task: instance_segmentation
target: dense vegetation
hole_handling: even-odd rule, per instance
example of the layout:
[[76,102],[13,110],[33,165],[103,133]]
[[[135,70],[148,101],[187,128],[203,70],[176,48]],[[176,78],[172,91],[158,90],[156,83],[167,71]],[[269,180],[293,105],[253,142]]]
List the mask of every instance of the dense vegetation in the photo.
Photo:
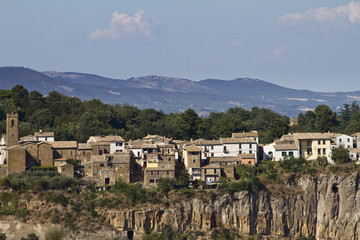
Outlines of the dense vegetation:
[[230,137],[232,132],[258,130],[261,143],[268,143],[288,132],[323,132],[328,131],[343,132],[348,134],[360,131],[360,108],[355,102],[351,105],[345,104],[343,109],[338,114],[325,105],[320,105],[312,112],[300,113],[298,117],[299,123],[289,128],[289,118],[278,114],[268,109],[260,109],[255,107],[250,111],[238,107],[229,109],[225,112],[218,113],[214,112],[207,117],[199,117],[195,110],[189,109],[181,113],[174,113],[168,114],[152,109],[141,110],[135,107],[125,104],[109,105],[98,100],[82,101],[75,97],[68,97],[54,91],[45,96],[36,91],[29,91],[18,84],[11,90],[0,90],[0,131],[5,133],[6,123],[6,113],[19,112],[20,128],[20,136],[28,135],[40,129],[44,131],[54,131],[57,140],[76,140],[80,142],[86,141],[90,135],[111,134],[117,134],[123,136],[126,140],[140,138],[148,134],[156,134],[171,137],[175,139],[189,139],[194,138],[217,139],[221,137]]

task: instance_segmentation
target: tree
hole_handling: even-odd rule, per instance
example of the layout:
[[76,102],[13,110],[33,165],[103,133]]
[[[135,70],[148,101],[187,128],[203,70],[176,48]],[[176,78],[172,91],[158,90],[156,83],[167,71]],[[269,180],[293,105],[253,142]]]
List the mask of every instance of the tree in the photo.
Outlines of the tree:
[[186,170],[182,170],[179,175],[177,183],[178,186],[182,188],[184,187],[188,187],[189,183],[189,175],[187,171]]
[[6,234],[4,233],[0,233],[0,240],[6,240],[7,238]]
[[330,131],[332,127],[336,125],[336,113],[331,110],[328,106],[324,105],[318,105],[315,109],[316,118],[315,121],[315,131],[320,132],[325,132]]
[[39,240],[39,238],[36,234],[32,233],[33,234],[28,234],[26,238],[24,237],[21,238],[21,240]]
[[348,151],[342,146],[340,146],[340,147],[332,149],[331,158],[336,164],[341,164],[350,162],[351,160],[349,156]]

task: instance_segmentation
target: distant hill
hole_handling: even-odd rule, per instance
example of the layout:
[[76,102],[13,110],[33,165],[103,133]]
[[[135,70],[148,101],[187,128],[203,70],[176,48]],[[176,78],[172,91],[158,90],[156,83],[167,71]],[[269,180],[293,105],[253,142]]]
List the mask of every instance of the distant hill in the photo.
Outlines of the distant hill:
[[231,107],[242,107],[249,110],[253,107],[267,108],[289,116],[296,116],[299,112],[315,108],[318,104],[326,104],[334,110],[341,108],[346,103],[350,103],[356,100],[360,100],[360,92],[315,92],[307,90],[299,90],[287,88],[261,80],[248,78],[240,78],[229,81],[225,80],[209,79],[198,82],[179,78],[156,76],[148,76],[126,79],[113,79],[91,74],[68,72],[39,72],[28,68],[18,67],[0,67],[0,89],[10,89],[18,84],[22,85],[30,91],[36,90],[44,94],[54,90],[69,96],[75,96],[85,100],[97,98],[109,104],[127,103],[143,109],[148,108],[161,109],[165,112],[177,112],[192,108],[202,115],[206,115],[213,111],[225,111]]

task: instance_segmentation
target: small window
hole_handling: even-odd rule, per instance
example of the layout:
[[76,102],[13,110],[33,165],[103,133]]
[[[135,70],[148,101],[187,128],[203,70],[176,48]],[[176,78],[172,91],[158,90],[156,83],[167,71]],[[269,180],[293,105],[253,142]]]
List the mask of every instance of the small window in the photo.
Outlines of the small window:
[[11,127],[14,127],[15,123],[14,119],[12,119],[11,122]]
[[137,154],[137,156],[140,156],[140,151],[138,151]]
[[318,149],[318,155],[322,154],[321,153],[321,149]]
[[248,161],[248,164],[251,165],[251,161]]
[[239,144],[239,149],[243,148],[242,147],[242,144]]
[[100,163],[100,167],[104,167],[104,166],[103,162],[101,165]]
[[282,156],[286,156],[286,152],[282,152]]
[[153,175],[153,171],[151,171],[150,174]]
[[196,163],[196,159],[192,159],[193,163]]
[[288,153],[289,156],[293,156],[294,155],[292,151]]
[[318,140],[318,145],[322,144],[321,143],[321,140]]
[[169,171],[166,171],[166,174],[169,175]]
[[342,139],[340,137],[339,142],[342,142]]
[[269,157],[273,157],[273,152],[271,151],[269,151],[268,155]]
[[324,147],[323,151],[323,155],[326,155],[326,149]]
[[249,150],[249,154],[252,154],[252,150]]
[[214,157],[214,153],[211,153],[211,157]]
[[326,141],[324,139],[323,142],[324,146],[326,143]]
[[168,157],[168,161],[171,161],[171,157]]
[[242,151],[240,149],[239,154],[242,154]]
[[350,142],[350,138],[349,139],[348,137],[347,142]]
[[214,148],[213,144],[212,146],[211,144],[211,150],[215,149]]
[[154,179],[150,179],[149,182],[150,183],[154,183]]
[[250,142],[249,146],[249,149],[252,149],[252,144]]

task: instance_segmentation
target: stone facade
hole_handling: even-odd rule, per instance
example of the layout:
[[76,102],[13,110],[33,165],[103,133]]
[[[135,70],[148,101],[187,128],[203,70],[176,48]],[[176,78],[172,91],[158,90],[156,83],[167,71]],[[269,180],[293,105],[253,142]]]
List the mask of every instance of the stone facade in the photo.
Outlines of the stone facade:
[[8,158],[7,156],[8,162],[8,174],[17,173],[18,173],[22,172],[26,170],[26,151],[25,146],[13,146],[9,148],[8,149]]

